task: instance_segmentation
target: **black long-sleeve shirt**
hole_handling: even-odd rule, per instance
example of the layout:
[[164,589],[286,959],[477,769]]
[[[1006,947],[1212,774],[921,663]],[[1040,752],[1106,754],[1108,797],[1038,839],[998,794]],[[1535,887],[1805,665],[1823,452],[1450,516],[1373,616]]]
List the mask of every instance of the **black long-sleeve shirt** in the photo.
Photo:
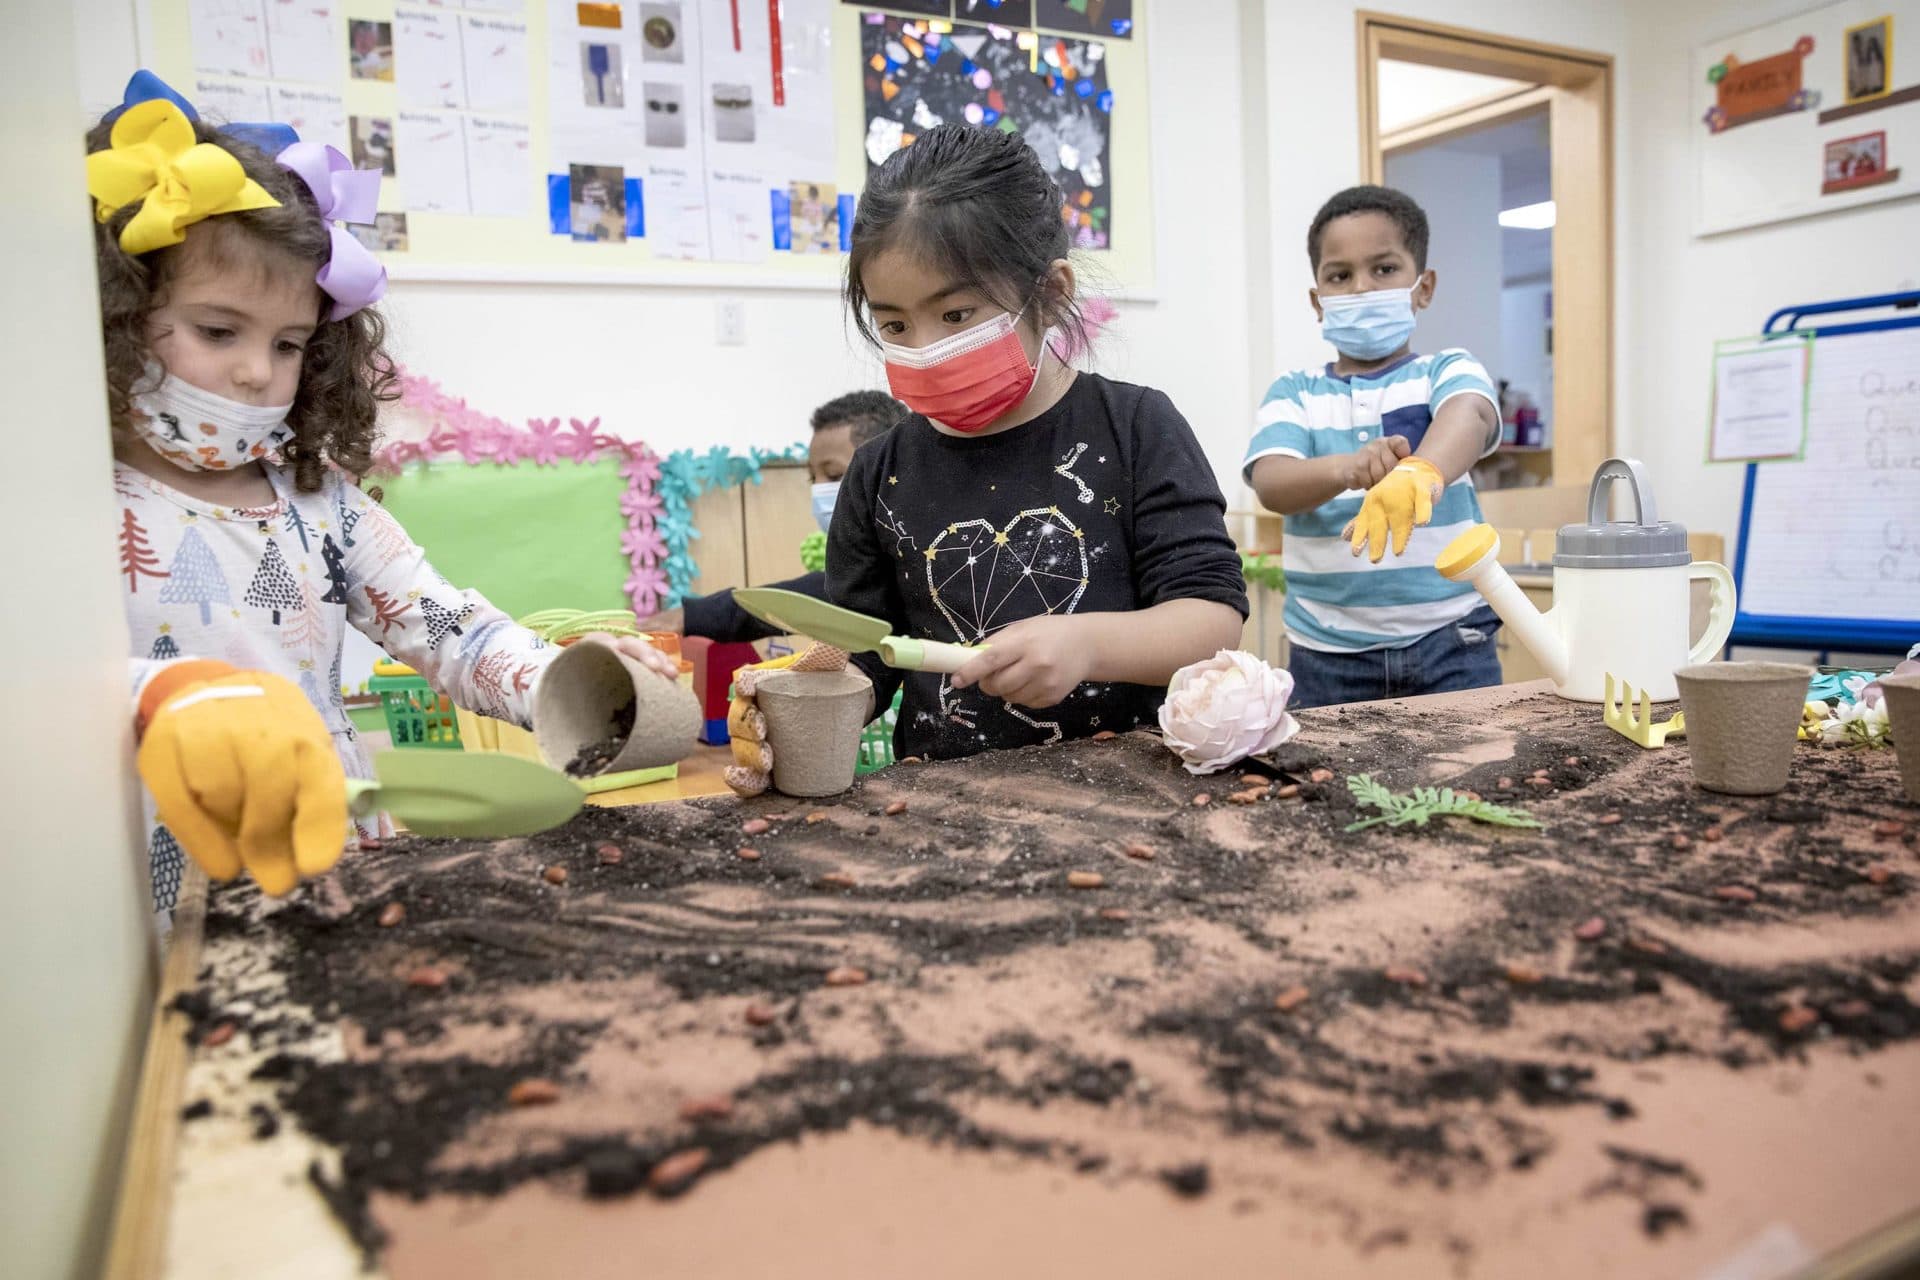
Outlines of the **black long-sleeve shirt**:
[[[724,589],[702,597],[688,598],[682,605],[684,635],[709,638],[717,642],[751,642],[784,634],[780,629],[766,624],[749,614],[734,601],[732,589]],[[825,573],[813,572],[795,579],[772,583],[765,586],[797,592],[823,600],[827,599]]]
[[[1136,611],[1177,599],[1202,599],[1248,611],[1240,560],[1224,526],[1225,502],[1195,434],[1163,393],[1082,373],[1057,405],[1026,425],[986,437],[950,437],[916,414],[858,453],[841,487],[829,536],[827,590],[834,604],[890,621],[895,634],[973,644],[1014,622],[1037,615]],[[897,754],[939,759],[1130,729],[1155,720],[1164,689],[1122,683],[1085,683],[1052,709],[1018,708],[973,688],[954,692],[943,675],[894,671],[868,653],[854,659],[874,681],[877,707],[885,708],[904,678],[906,692],[895,736]]]

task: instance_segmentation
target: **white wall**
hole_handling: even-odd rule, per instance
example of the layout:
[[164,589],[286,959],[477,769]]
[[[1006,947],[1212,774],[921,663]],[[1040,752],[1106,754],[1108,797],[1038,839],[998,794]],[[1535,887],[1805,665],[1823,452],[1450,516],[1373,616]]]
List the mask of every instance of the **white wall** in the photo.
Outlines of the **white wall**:
[[0,547],[10,624],[0,630],[0,701],[9,719],[0,743],[0,799],[4,799],[6,889],[0,901],[0,1198],[0,1271],[31,1280],[97,1275],[151,988],[152,957],[131,769],[127,652],[114,542],[115,524],[94,273],[76,121],[83,96],[76,82],[75,31],[67,10],[42,5],[11,8],[0,52],[0,145],[9,162],[10,197],[0,207],[0,372],[7,384],[16,440],[31,440],[0,510]]
[[1619,230],[1636,285],[1618,304],[1625,319],[1615,359],[1623,371],[1616,429],[1653,470],[1664,518],[1727,535],[1730,547],[1737,529],[1743,468],[1703,464],[1713,340],[1756,333],[1772,310],[1794,303],[1864,295],[1920,286],[1920,200],[1893,201],[1699,240],[1691,234],[1692,140],[1699,123],[1691,115],[1688,58],[1690,47],[1804,11],[1804,0],[1710,0],[1686,6],[1630,0],[1635,93],[1626,98],[1622,157],[1629,157],[1635,178]]
[[1380,130],[1387,133],[1417,121],[1438,115],[1474,101],[1529,88],[1527,82],[1384,59],[1379,66],[1377,117]]
[[1492,370],[1503,348],[1501,296],[1504,276],[1502,232],[1498,222],[1502,199],[1501,158],[1435,147],[1398,152],[1386,158],[1386,184],[1415,197],[1427,214],[1431,236],[1427,265],[1436,275],[1433,305],[1419,315],[1415,350],[1436,350],[1458,346],[1473,352]]

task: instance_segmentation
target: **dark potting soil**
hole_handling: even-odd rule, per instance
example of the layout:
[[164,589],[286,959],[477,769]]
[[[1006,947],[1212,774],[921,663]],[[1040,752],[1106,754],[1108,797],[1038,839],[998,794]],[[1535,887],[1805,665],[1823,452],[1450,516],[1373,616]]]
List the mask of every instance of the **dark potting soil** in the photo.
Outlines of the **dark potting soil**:
[[[270,912],[244,887],[217,892],[209,908],[209,954],[268,951],[284,976],[289,1007],[409,1051],[338,1063],[305,1052],[306,1015],[257,1008],[251,1034],[276,1052],[257,1069],[294,1123],[341,1152],[340,1181],[314,1180],[366,1250],[382,1247],[368,1195],[496,1194],[538,1177],[602,1198],[637,1193],[660,1162],[697,1144],[713,1173],[773,1144],[862,1124],[960,1148],[1002,1150],[1098,1176],[1158,1178],[1181,1195],[1205,1195],[1222,1177],[1204,1163],[1147,1163],[1046,1119],[1055,1109],[1094,1108],[1124,1128],[1172,1119],[1277,1153],[1348,1149],[1437,1188],[1523,1175],[1557,1153],[1551,1114],[1572,1107],[1618,1122],[1635,1114],[1633,1098],[1595,1087],[1595,1065],[1677,1055],[1725,1069],[1816,1052],[1866,1052],[1920,1035],[1920,1013],[1903,992],[1920,965],[1920,943],[1884,954],[1735,965],[1707,945],[1724,931],[1886,916],[1909,905],[1914,834],[1875,838],[1874,823],[1906,816],[1890,758],[1803,748],[1786,796],[1742,801],[1693,791],[1681,751],[1645,752],[1601,728],[1594,713],[1545,698],[1514,709],[1511,733],[1478,752],[1448,717],[1358,708],[1303,713],[1306,731],[1257,770],[1300,793],[1229,806],[1242,774],[1195,779],[1146,734],[890,770],[826,805],[772,797],[585,812],[532,841],[398,841],[348,860],[334,875],[352,908],[326,911],[312,892]],[[506,1147],[478,1136],[511,1118],[510,1089],[531,1076],[591,1094],[595,1048],[735,1038],[755,1046],[765,1069],[726,1088],[731,1114],[686,1122],[665,1097],[655,1114],[563,1126]],[[1545,830],[1503,830],[1445,819],[1426,829],[1343,830],[1364,816],[1344,780],[1365,772],[1397,790],[1438,781],[1534,812]],[[1698,1182],[1679,1155],[1606,1148],[1615,1173],[1595,1194],[1626,1196],[1652,1236],[1685,1225]],[[1460,901],[1395,943],[1397,970],[1336,922],[1352,903],[1438,886]],[[1515,1057],[1485,1039],[1555,1005],[1582,1009],[1580,1022]],[[187,1013],[203,1026],[227,998],[219,964]],[[1021,1017],[1023,983],[1045,994],[1046,1021]],[[429,963],[449,975],[443,987],[409,986],[406,974]],[[479,1054],[449,1047],[480,1027],[501,1047]],[[864,986],[823,986],[829,970],[864,968]],[[1283,1012],[1274,996],[1297,982],[1312,998]],[[1071,870],[1101,871],[1098,890],[1069,888]],[[405,925],[380,928],[381,910],[404,902]],[[1604,932],[1571,944],[1578,926],[1597,918]],[[550,864],[569,870],[564,888],[540,877]],[[1510,978],[1515,961],[1538,969],[1537,982]],[[1718,895],[1729,884],[1753,890],[1751,902]]]
[[571,777],[588,777],[600,774],[620,755],[632,733],[636,715],[635,703],[631,696],[623,705],[615,710],[610,721],[608,734],[601,739],[582,745],[564,771]]

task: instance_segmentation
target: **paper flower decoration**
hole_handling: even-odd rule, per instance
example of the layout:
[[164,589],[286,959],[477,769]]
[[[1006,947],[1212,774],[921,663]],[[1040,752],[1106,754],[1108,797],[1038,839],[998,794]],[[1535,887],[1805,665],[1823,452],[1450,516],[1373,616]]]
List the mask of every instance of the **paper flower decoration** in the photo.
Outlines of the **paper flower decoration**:
[[1211,659],[1184,667],[1174,675],[1160,713],[1160,725],[1166,742],[1182,759],[1189,773],[1213,774],[1249,757],[1270,751],[1293,737],[1300,727],[1285,708],[1293,690],[1292,676],[1243,651],[1223,650]]

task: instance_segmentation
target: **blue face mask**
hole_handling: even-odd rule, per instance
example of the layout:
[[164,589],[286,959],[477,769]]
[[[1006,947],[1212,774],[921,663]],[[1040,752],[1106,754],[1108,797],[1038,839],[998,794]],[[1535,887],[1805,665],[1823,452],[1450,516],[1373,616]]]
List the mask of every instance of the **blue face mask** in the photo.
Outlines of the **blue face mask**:
[[1348,295],[1322,296],[1319,301],[1323,312],[1322,335],[1342,354],[1354,360],[1377,360],[1387,357],[1409,341],[1415,326],[1415,314],[1411,301],[1411,288],[1403,288]]
[[815,483],[811,490],[813,512],[819,528],[824,532],[829,530],[833,511],[840,485],[838,481]]

